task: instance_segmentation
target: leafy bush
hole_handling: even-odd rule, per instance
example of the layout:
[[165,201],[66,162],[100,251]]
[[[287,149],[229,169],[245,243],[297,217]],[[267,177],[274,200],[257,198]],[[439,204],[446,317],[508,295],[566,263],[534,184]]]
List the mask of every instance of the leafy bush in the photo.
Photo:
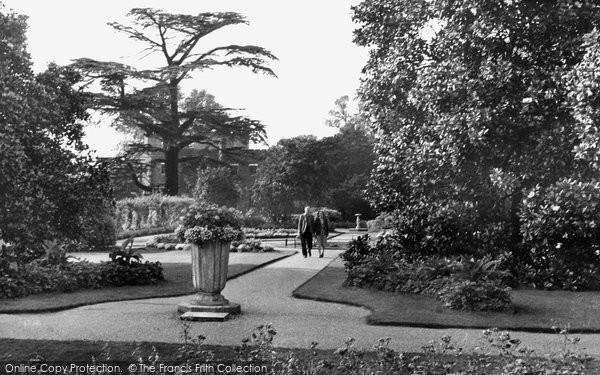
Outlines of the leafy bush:
[[409,206],[401,212],[396,212],[398,246],[406,253],[416,256],[427,255],[453,256],[458,255],[468,255],[480,257],[486,255],[493,255],[507,250],[509,234],[508,229],[490,219],[482,220],[480,209],[475,205],[469,202],[446,201],[442,203],[434,204],[427,202],[420,202]]
[[511,309],[510,293],[509,295],[510,288],[496,285],[498,283],[487,281],[477,281],[461,280],[461,281],[446,284],[438,293],[438,298],[448,307],[452,309],[463,310],[486,311],[505,311]]
[[226,205],[236,207],[240,201],[241,193],[239,183],[239,177],[228,167],[221,166],[219,167],[213,167],[199,168],[197,172],[198,177],[193,191],[193,195],[196,200],[202,201],[220,206]]
[[243,215],[242,220],[242,227],[259,228],[266,228],[269,224],[269,220],[264,216],[257,213],[251,209]]
[[95,220],[87,220],[85,231],[85,241],[90,250],[104,251],[114,246],[117,239],[117,232],[116,223],[114,215],[114,210],[111,206],[110,208],[105,208],[104,212],[99,212],[97,211],[89,216]]
[[179,224],[180,218],[195,201],[193,198],[166,196],[155,194],[151,195],[124,199],[116,202],[117,227],[118,231],[128,231],[153,228],[174,228]]
[[82,261],[80,262],[69,262],[62,264],[44,264],[40,262],[32,262],[19,269],[14,269],[9,272],[3,272],[0,276],[0,298],[13,298],[45,292],[71,292],[81,289],[97,289],[110,286],[137,285],[144,285],[153,284],[164,279],[162,267],[159,262],[134,263],[126,264],[122,262],[111,262],[93,263]]
[[564,179],[545,189],[538,187],[530,191],[525,199],[521,213],[521,229],[523,236],[523,248],[528,253],[524,263],[530,266],[526,275],[522,276],[538,287],[578,290],[589,289],[600,289],[600,182],[596,181],[584,183],[569,179]]
[[297,229],[272,228],[268,229],[261,229],[244,227],[243,230],[245,237],[250,238],[279,238],[294,237],[297,233]]
[[138,249],[133,249],[134,238],[130,236],[130,238],[122,242],[120,248],[113,250],[109,255],[111,261],[117,263],[125,265],[132,265],[133,261],[139,263],[143,257]]
[[416,258],[408,257],[398,250],[395,236],[388,235],[380,237],[375,244],[371,243],[369,236],[365,235],[353,241],[349,249],[341,255],[348,275],[343,285],[372,288],[392,292],[396,292],[431,295],[439,299],[451,309],[504,311],[511,308],[509,290],[505,283],[507,272],[499,269],[501,262],[487,257],[476,259],[464,257],[456,257],[452,258],[435,256]]
[[[340,221],[335,223],[335,227],[340,228],[356,228],[356,221]],[[368,228],[368,222],[361,220],[360,224],[360,228]]]
[[172,233],[174,234],[167,234],[163,235],[155,236],[153,240],[156,243],[178,243],[180,240],[176,233]]
[[248,239],[240,240],[231,242],[231,252],[269,252],[274,250],[273,246],[263,244],[260,240]]
[[392,215],[378,215],[375,219],[367,221],[367,227],[370,232],[378,232],[385,229],[390,229],[394,228],[394,219]]

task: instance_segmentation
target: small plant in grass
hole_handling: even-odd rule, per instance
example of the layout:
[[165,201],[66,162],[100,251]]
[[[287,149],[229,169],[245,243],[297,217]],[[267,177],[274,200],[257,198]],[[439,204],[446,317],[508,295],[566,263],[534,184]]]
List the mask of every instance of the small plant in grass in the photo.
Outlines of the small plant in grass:
[[66,255],[67,247],[56,239],[51,240],[44,240],[41,245],[44,255],[44,257],[37,261],[50,265],[54,265],[63,264],[67,262],[68,258]]
[[113,250],[109,255],[111,261],[122,264],[126,265],[130,265],[134,262],[139,263],[143,257],[138,249],[133,249],[134,238],[130,237],[121,244],[120,248]]

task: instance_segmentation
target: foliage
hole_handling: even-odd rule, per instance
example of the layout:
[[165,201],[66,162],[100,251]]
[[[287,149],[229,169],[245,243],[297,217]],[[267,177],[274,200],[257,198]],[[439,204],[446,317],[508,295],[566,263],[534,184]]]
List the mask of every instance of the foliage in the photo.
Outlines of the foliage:
[[175,230],[177,227],[162,227],[150,228],[135,230],[130,230],[119,233],[118,239],[126,239],[130,237],[139,237],[157,234],[170,232]]
[[177,243],[179,240],[177,234],[173,233],[174,234],[169,234],[156,236],[154,237],[153,242],[158,243]]
[[236,183],[237,176],[227,167],[208,167],[198,171],[198,176],[193,194],[196,200],[206,202],[220,206],[236,207],[240,199],[240,189],[238,183]]
[[505,284],[506,271],[498,269],[500,262],[486,257],[479,259],[472,259],[464,257],[450,258],[431,256],[418,258],[408,257],[398,249],[395,236],[387,235],[379,238],[375,244],[371,244],[369,236],[365,235],[353,241],[350,247],[342,256],[347,274],[344,285],[379,289],[385,291],[431,295],[436,297],[451,309],[483,311],[502,311],[511,309],[509,289]]
[[269,148],[263,161],[259,164],[253,189],[253,206],[265,214],[270,216],[275,223],[285,221],[293,212],[300,211],[305,202],[317,202],[323,189],[323,175],[327,173],[326,168],[322,161],[322,153],[317,140],[315,136],[301,136],[296,138],[280,140],[276,145]]
[[339,130],[338,134],[318,140],[313,136],[303,136],[282,140],[267,150],[265,158],[259,165],[253,190],[253,205],[263,213],[270,216],[277,223],[285,222],[292,213],[302,211],[303,206],[328,206],[340,211],[344,220],[352,220],[357,212],[362,213],[366,219],[375,215],[364,198],[362,192],[366,187],[373,160],[372,139],[362,127],[355,127],[352,121]]
[[162,227],[173,228],[178,225],[181,217],[186,211],[196,200],[184,197],[171,197],[155,194],[133,198],[129,198],[117,201],[116,206],[117,226],[120,231],[127,231]]
[[499,286],[494,282],[487,281],[483,282],[479,282],[464,280],[457,283],[447,285],[439,291],[439,299],[449,308],[459,310],[490,311],[503,311],[512,309],[509,292],[510,288]]
[[235,209],[202,203],[191,206],[183,218],[181,226],[177,230],[177,234],[181,240],[196,244],[200,246],[207,241],[218,240],[229,242],[241,238],[243,233],[240,226],[240,221],[241,213]]
[[45,264],[41,262],[33,262],[18,269],[0,273],[0,298],[15,298],[35,294],[49,292],[71,292],[81,289],[95,289],[127,285],[144,285],[153,284],[163,279],[163,271],[159,262],[134,263],[128,264],[120,262],[111,262],[93,263],[83,261],[79,262],[68,262],[61,264]]
[[139,249],[133,249],[134,237],[131,237],[126,240],[122,242],[121,246],[117,249],[114,249],[109,255],[111,261],[119,264],[130,265],[134,262],[139,263],[143,257],[141,254]]
[[297,233],[297,228],[295,229],[276,228],[264,229],[251,228],[243,227],[244,236],[247,238],[281,238],[294,237]]
[[[263,125],[257,121],[236,115],[214,103],[214,98],[205,92],[194,91],[188,99],[182,99],[179,91],[181,82],[194,72],[210,69],[218,66],[235,67],[246,67],[254,71],[274,76],[273,71],[266,66],[269,61],[276,59],[269,51],[257,46],[225,45],[202,51],[197,48],[203,39],[221,28],[248,23],[243,16],[234,12],[214,13],[201,13],[197,15],[171,14],[148,8],[134,8],[128,14],[132,19],[132,25],[109,23],[114,29],[146,45],[146,52],[164,57],[164,65],[150,69],[140,69],[115,62],[103,62],[85,58],[78,59],[73,65],[84,74],[89,81],[99,83],[102,91],[94,93],[94,108],[103,112],[117,117],[117,126],[139,130],[157,141],[149,143],[136,143],[129,145],[124,161],[139,160],[139,156],[158,152],[162,157],[156,160],[165,163],[165,181],[164,192],[168,195],[177,195],[179,190],[179,163],[211,156],[207,154],[187,157],[182,154],[184,150],[194,146],[211,149],[217,154],[240,151],[240,142],[263,141],[265,133]],[[134,175],[136,185],[147,192],[157,187],[145,185]]]
[[378,215],[375,219],[367,221],[367,227],[370,232],[378,232],[383,230],[390,229],[394,228],[394,219],[392,215],[382,214],[383,215]]
[[44,255],[43,261],[47,264],[52,265],[57,265],[66,263],[67,259],[66,253],[67,251],[65,244],[61,244],[58,240],[55,239],[51,241],[49,240],[44,240],[41,245]]
[[537,187],[531,190],[524,200],[523,207],[520,213],[524,240],[523,248],[527,251],[529,268],[526,275],[528,281],[539,287],[578,290],[600,288],[600,233],[598,229],[600,204],[600,183],[596,181],[592,183],[584,183],[570,179],[564,179],[546,188]]
[[260,240],[256,239],[246,239],[242,240],[236,240],[231,243],[231,251],[236,252],[270,252],[275,250],[272,246],[263,244]]
[[0,215],[1,239],[14,244],[22,262],[42,255],[37,245],[43,241],[57,238],[81,247],[106,247],[115,238],[109,226],[105,227],[106,218],[112,214],[112,201],[107,171],[102,163],[93,160],[87,153],[87,146],[82,142],[83,132],[82,122],[87,118],[88,95],[73,87],[81,83],[81,77],[72,69],[50,64],[44,72],[36,75],[32,72],[30,57],[26,50],[26,17],[8,13],[3,8],[0,12],[0,33],[3,37],[0,43],[0,85],[3,89],[0,105]]
[[[524,2],[520,1],[490,2],[481,0],[437,1],[376,0],[364,2],[354,8],[354,18],[360,25],[355,34],[356,43],[372,48],[360,96],[374,121],[371,130],[376,136],[376,161],[370,185],[370,199],[379,211],[398,214],[400,231],[409,235],[402,247],[420,254],[495,254],[509,250],[524,262],[532,259],[526,255],[532,246],[521,242],[530,234],[522,232],[522,200],[533,189],[547,189],[566,180],[587,185],[597,172],[597,106],[598,89],[595,77],[599,64],[597,29],[600,10],[593,1]],[[561,225],[560,236],[571,236],[570,229]],[[589,205],[590,215],[598,215],[598,206]],[[541,215],[543,207],[530,208]]]
[[264,228],[269,226],[269,222],[268,218],[264,216],[257,213],[255,209],[251,209],[244,213],[242,220],[242,226],[252,228]]

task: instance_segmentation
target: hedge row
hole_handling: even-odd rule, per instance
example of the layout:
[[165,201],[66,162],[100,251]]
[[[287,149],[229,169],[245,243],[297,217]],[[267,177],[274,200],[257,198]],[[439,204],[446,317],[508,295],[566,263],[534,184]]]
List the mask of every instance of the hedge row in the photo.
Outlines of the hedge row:
[[4,269],[0,275],[0,299],[21,297],[46,292],[71,292],[81,289],[99,289],[105,287],[111,287],[129,285],[143,285],[154,284],[164,279],[163,270],[160,262],[132,263],[128,265],[115,262],[92,263],[85,261],[71,262],[57,265],[45,264],[38,262],[32,262],[17,270],[13,269]]
[[185,212],[195,201],[193,198],[183,197],[177,197],[158,195],[149,195],[140,197],[123,199],[117,202],[116,207],[117,230],[120,232],[162,227],[173,228],[177,226],[180,218]]

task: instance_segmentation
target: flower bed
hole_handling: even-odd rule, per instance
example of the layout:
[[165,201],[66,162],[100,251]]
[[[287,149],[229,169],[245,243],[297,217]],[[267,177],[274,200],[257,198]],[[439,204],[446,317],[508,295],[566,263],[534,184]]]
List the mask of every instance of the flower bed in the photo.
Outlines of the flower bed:
[[56,240],[46,240],[39,247],[46,255],[27,263],[18,265],[18,255],[14,253],[9,248],[3,247],[0,252],[0,299],[21,297],[46,292],[71,292],[81,289],[99,289],[105,287],[109,287],[129,285],[144,285],[153,284],[164,279],[162,265],[158,262],[141,262],[142,256],[133,246],[133,238],[130,238],[109,254],[111,262],[92,263],[85,261],[69,262],[69,258],[66,254],[67,248],[66,244]]
[[297,233],[297,229],[288,229],[280,228],[266,229],[252,228],[244,227],[243,230],[245,237],[250,238],[284,238],[295,237]]
[[513,308],[510,299],[508,283],[512,280],[507,272],[499,270],[500,262],[489,258],[474,259],[461,257],[449,258],[433,256],[410,260],[385,237],[380,238],[376,244],[372,246],[368,235],[352,241],[349,250],[342,254],[347,274],[345,285],[370,288],[393,292],[420,294],[435,296],[450,309],[482,311],[507,311]]
[[0,275],[0,299],[21,297],[33,294],[48,292],[71,292],[81,289],[97,289],[108,287],[131,285],[143,285],[154,284],[164,279],[162,267],[159,262],[151,262],[126,264],[118,262],[110,262],[92,263],[85,261],[72,262],[56,265],[33,262],[17,270],[13,269],[3,271]]
[[233,241],[231,244],[231,252],[270,252],[275,250],[272,246],[263,244],[260,240],[252,239],[247,239],[243,240]]
[[[244,227],[242,230],[248,246],[250,250],[244,250],[241,252],[271,251],[273,250],[264,250],[264,248],[271,248],[273,247],[260,245],[260,241],[256,242],[252,242],[252,240],[271,238],[288,238],[295,237],[297,230],[293,229],[284,229],[280,228],[274,229],[268,229],[250,228]],[[168,234],[156,236],[150,241],[146,242],[146,247],[153,247],[168,250],[176,250],[183,249],[186,245],[181,241],[181,237],[176,233]],[[235,249],[244,242],[240,240],[232,244],[232,251],[239,251]]]

